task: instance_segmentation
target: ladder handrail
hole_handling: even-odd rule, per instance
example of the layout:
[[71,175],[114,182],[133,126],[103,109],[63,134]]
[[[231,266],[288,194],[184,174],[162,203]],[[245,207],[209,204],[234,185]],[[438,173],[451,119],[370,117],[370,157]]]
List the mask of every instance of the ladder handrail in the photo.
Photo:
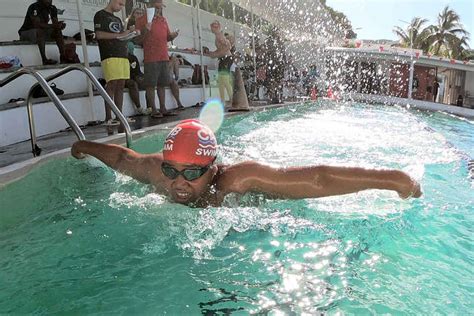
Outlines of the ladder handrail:
[[[83,65],[78,64],[68,66],[57,72],[47,77],[44,79],[48,82],[58,78],[72,71],[76,70],[82,72],[87,75],[95,87],[106,103],[111,109],[125,128],[126,141],[127,147],[131,148],[132,142],[132,134],[131,129],[125,117],[117,107],[114,102],[99,82],[91,71]],[[31,103],[31,95],[32,91],[38,84],[34,84],[29,93],[27,101]]]
[[30,90],[28,96],[27,109],[32,149],[32,152],[35,158],[41,151],[36,143],[36,136],[33,116],[31,95],[32,93],[33,87],[40,85],[56,107],[80,140],[84,140],[86,139],[82,131],[54,92],[48,84],[47,81],[39,72],[29,68],[21,68],[0,81],[0,88],[26,74],[33,76],[37,82]]

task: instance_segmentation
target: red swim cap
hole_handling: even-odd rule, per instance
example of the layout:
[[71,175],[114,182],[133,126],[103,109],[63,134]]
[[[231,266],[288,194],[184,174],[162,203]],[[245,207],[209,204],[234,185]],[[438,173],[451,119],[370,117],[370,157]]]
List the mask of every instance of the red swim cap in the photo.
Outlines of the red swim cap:
[[217,153],[217,142],[214,134],[211,129],[199,121],[194,119],[188,119],[180,122],[168,135],[164,143],[163,154],[164,160],[171,161],[179,163],[192,164],[203,166],[209,165],[215,160]]

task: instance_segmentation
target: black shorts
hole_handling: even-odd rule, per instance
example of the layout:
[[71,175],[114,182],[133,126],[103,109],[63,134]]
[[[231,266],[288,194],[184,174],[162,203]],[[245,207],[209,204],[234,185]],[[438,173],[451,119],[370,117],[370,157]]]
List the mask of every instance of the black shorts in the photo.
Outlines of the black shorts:
[[58,31],[56,31],[50,28],[44,29],[38,29],[34,28],[29,30],[22,31],[19,33],[21,41],[25,41],[37,44],[37,35],[38,31],[46,33],[45,34],[45,41],[53,41],[57,38],[58,34]]
[[230,72],[231,67],[234,61],[233,60],[233,56],[225,56],[218,59],[218,71],[225,71]]
[[169,61],[160,61],[158,62],[144,63],[144,82],[145,86],[150,87],[158,86],[160,87],[169,86],[170,82]]

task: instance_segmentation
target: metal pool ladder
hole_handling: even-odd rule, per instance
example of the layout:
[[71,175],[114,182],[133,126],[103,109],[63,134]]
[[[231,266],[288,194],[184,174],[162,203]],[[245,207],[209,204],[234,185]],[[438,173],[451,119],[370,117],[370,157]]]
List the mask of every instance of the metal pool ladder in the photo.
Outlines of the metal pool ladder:
[[85,74],[91,81],[94,86],[105,101],[125,128],[126,143],[129,148],[132,143],[132,135],[130,127],[127,121],[105,90],[95,77],[91,71],[82,65],[77,64],[69,66],[47,77],[43,77],[39,72],[30,68],[22,68],[14,72],[10,75],[0,81],[0,88],[6,85],[24,75],[31,75],[38,81],[30,88],[27,99],[27,109],[32,150],[34,157],[39,156],[42,150],[37,146],[33,112],[32,109],[33,102],[32,97],[34,89],[39,85],[45,92],[74,132],[80,141],[86,139],[82,131],[65,107],[61,101],[48,84],[49,81],[56,79],[72,71],[76,70]]

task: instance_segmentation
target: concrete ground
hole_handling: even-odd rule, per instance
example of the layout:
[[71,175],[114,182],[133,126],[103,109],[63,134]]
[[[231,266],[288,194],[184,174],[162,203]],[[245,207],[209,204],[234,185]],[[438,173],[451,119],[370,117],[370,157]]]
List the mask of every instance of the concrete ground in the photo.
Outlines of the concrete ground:
[[[37,144],[41,149],[41,155],[43,155],[70,147],[77,139],[75,133],[69,130],[47,135],[37,138]],[[2,147],[0,147],[0,168],[7,166],[33,158],[30,140]],[[195,108],[191,107],[181,111],[174,112],[178,115],[161,118],[152,118],[149,116],[137,116],[133,118],[137,121],[130,124],[132,131],[155,125],[163,124],[179,120],[198,117],[201,108]],[[86,139],[93,140],[104,138],[117,133],[117,127],[110,128],[100,125],[94,126],[86,126],[83,130]]]

